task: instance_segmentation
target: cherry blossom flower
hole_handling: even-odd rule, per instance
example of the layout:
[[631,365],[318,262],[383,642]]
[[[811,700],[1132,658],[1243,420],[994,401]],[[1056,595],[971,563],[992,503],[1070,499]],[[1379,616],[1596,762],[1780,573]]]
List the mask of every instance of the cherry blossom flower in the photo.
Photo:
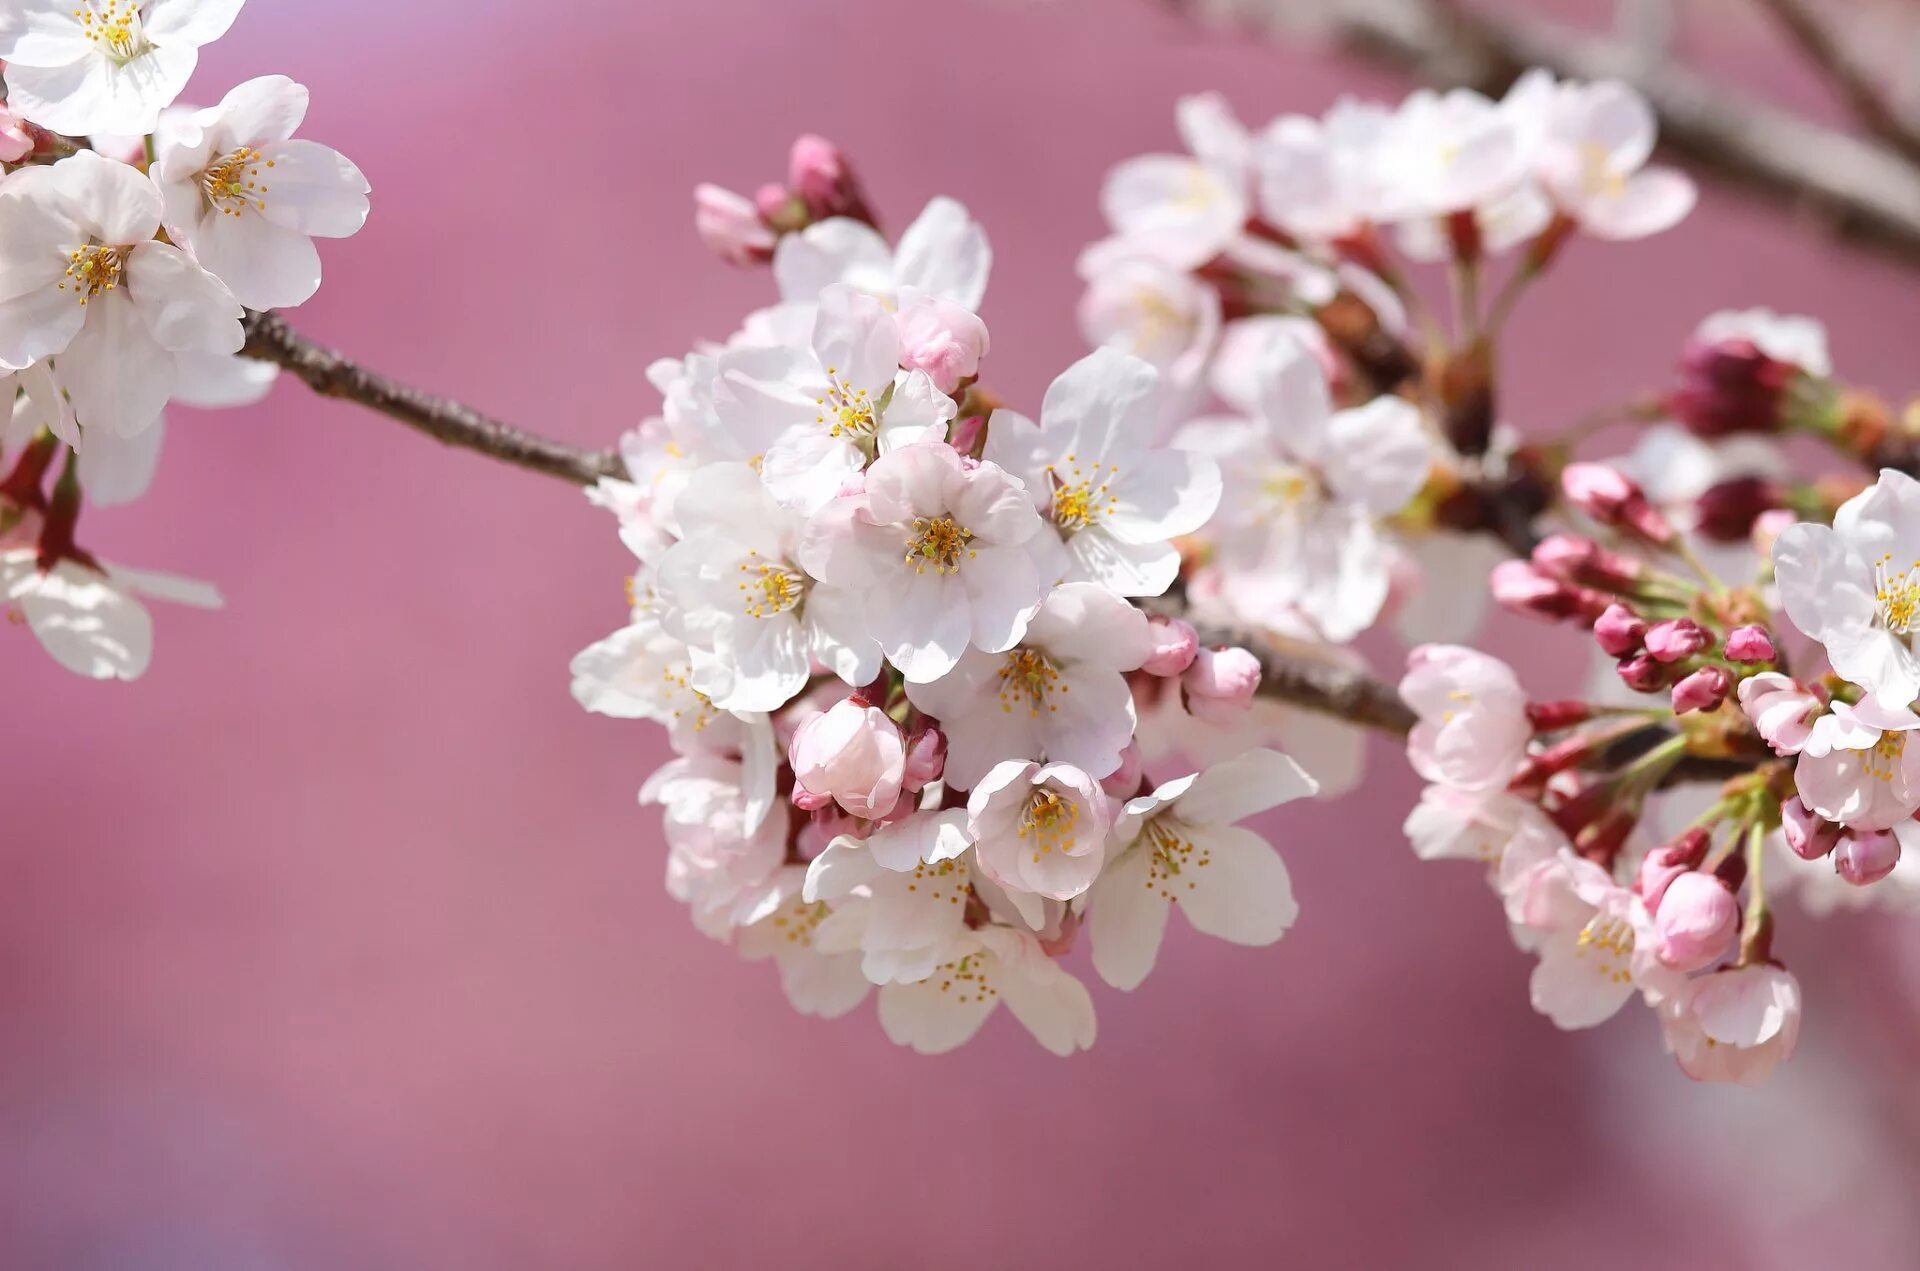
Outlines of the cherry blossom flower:
[[1256,420],[1201,420],[1182,428],[1175,442],[1213,456],[1225,479],[1220,511],[1209,529],[1220,550],[1222,567],[1234,576],[1235,605],[1247,620],[1276,625],[1297,611],[1307,617],[1325,638],[1338,642],[1350,640],[1379,616],[1389,591],[1391,559],[1375,519],[1399,511],[1425,483],[1433,448],[1414,406],[1397,397],[1382,397],[1355,409],[1333,411],[1320,367],[1306,348],[1285,340],[1277,344],[1263,376],[1260,408]]
[[228,286],[240,303],[252,309],[286,308],[305,303],[319,288],[322,270],[313,237],[341,238],[356,234],[368,218],[370,187],[359,169],[338,152],[314,142],[292,139],[308,111],[307,88],[283,76],[266,76],[239,85],[216,107],[197,112],[165,132],[151,173],[164,198],[164,221],[170,239]]
[[153,131],[161,113],[183,89],[197,65],[199,48],[227,33],[244,0],[13,0],[0,15],[0,57],[7,65],[8,106],[47,129],[72,136],[96,134],[145,134]]
[[218,592],[207,583],[104,564],[94,566],[66,558],[43,570],[35,547],[0,550],[0,598],[9,612],[18,614],[49,655],[65,669],[87,678],[132,681],[146,673],[151,661],[153,636],[152,619],[139,596],[206,609],[218,609],[224,604]]
[[1019,644],[1000,654],[966,650],[950,673],[932,681],[907,685],[908,698],[922,711],[939,719],[948,739],[946,779],[962,788],[971,788],[999,762],[1009,759],[1046,759],[1074,765],[1098,780],[1113,772],[1134,732],[1137,717],[1125,673],[1140,668],[1151,650],[1147,619],[1140,611],[1095,583],[1071,583],[1055,588],[1032,619]]
[[967,902],[975,876],[971,837],[965,810],[923,811],[878,829],[865,841],[837,837],[807,868],[804,898],[834,906],[820,934],[826,948],[860,952],[862,973],[871,984],[912,983],[931,976],[949,947],[967,931]]
[[805,901],[802,894],[806,870],[798,865],[779,868],[744,915],[734,940],[742,957],[751,961],[771,958],[775,962],[787,1001],[801,1014],[829,1019],[846,1015],[865,999],[871,988],[856,952],[826,952],[816,946],[816,932],[831,912],[826,903]]
[[922,370],[896,378],[902,351],[893,318],[876,298],[843,286],[822,293],[809,351],[737,347],[719,355],[713,403],[720,422],[749,453],[760,458],[761,476],[778,502],[804,513],[814,512],[843,491],[875,455],[917,441],[943,441],[957,407]]
[[1798,1042],[1803,1003],[1797,979],[1781,966],[1756,964],[1722,971],[1686,982],[1667,998],[1660,1010],[1665,1042],[1687,1075],[1698,1081],[1733,1082],[1750,1085],[1764,1081],[1778,1064],[1790,1058]]
[[828,218],[781,238],[774,252],[773,272],[783,301],[808,305],[830,287],[844,285],[892,304],[904,288],[947,300],[976,313],[985,295],[993,257],[983,230],[956,200],[942,197],[932,200],[902,234],[896,247],[889,247],[884,237],[870,226],[847,217]]
[[1908,747],[1909,733],[1920,726],[1920,716],[1904,708],[1891,708],[1869,697],[1856,704],[1833,702],[1829,713],[1817,719],[1804,742],[1795,769],[1795,784],[1805,805],[1825,818],[1853,827],[1872,830],[1889,829],[1920,811],[1920,745]]
[[905,741],[896,723],[882,710],[852,697],[809,719],[796,730],[788,753],[798,793],[801,789],[821,799],[831,799],[852,816],[868,819],[886,818],[901,796],[905,772]]
[[1526,174],[1523,140],[1509,115],[1484,96],[1465,88],[1439,93],[1419,90],[1404,100],[1380,134],[1371,155],[1385,186],[1379,220],[1392,221],[1439,218],[1489,205],[1513,193]]
[[1096,779],[1069,764],[1040,764],[1013,759],[998,764],[973,787],[968,803],[969,831],[975,842],[975,860],[981,871],[1007,889],[1066,901],[1085,892],[1100,872],[1113,812]]
[[1221,479],[1213,458],[1187,450],[1154,447],[1160,420],[1160,377],[1150,364],[1115,350],[1103,348],[1078,361],[1054,381],[1043,400],[1039,424],[1007,410],[994,412],[983,456],[1022,478],[1066,547],[1067,564],[1063,580],[1092,580],[1124,596],[1155,596],[1163,593],[1179,571],[1179,553],[1170,540],[1201,529],[1219,504]]
[[60,378],[81,427],[131,436],[152,424],[179,384],[179,353],[232,354],[242,348],[241,308],[226,287],[175,247],[154,240],[161,213],[161,195],[137,170],[83,151],[48,168],[21,170],[0,189],[0,268],[8,278],[0,304],[0,366],[23,367],[42,357],[58,355]]
[[1248,216],[1249,142],[1218,99],[1189,99],[1182,101],[1177,115],[1193,155],[1144,155],[1127,160],[1111,171],[1102,189],[1101,207],[1116,236],[1133,248],[1180,270],[1200,266],[1226,250],[1242,232]]
[[1561,834],[1543,821],[1528,821],[1508,847],[1499,869],[1500,886],[1517,943],[1540,958],[1530,981],[1533,1007],[1563,1030],[1590,1028],[1614,1016],[1639,987],[1663,992],[1673,975],[1657,964],[1651,916],[1641,898],[1619,885],[1599,866],[1574,854]]
[[1087,895],[1094,966],[1105,982],[1122,989],[1135,988],[1156,963],[1170,909],[1177,902],[1195,929],[1233,943],[1256,946],[1275,943],[1292,924],[1298,912],[1287,871],[1278,853],[1261,836],[1235,823],[1319,790],[1317,785],[1294,761],[1272,750],[1257,749],[1201,772],[1173,780],[1126,804],[1112,831],[1112,861]]
[[1920,482],[1892,469],[1884,470],[1874,485],[1841,505],[1831,527],[1812,523],[1795,524],[1779,536],[1773,553],[1780,597],[1789,617],[1802,632],[1822,645],[1835,672],[1869,692],[1885,708],[1905,708],[1920,696],[1920,661],[1911,647],[1911,635],[1920,624]]
[[930,976],[915,983],[886,985],[879,993],[879,1021],[890,1040],[924,1054],[945,1053],[970,1040],[1002,1001],[1044,1048],[1063,1057],[1091,1046],[1097,1035],[1093,1005],[1085,986],[1047,955],[1036,936],[992,925],[964,933],[938,954],[940,961]]
[[1762,672],[1742,681],[1737,691],[1739,702],[1761,736],[1781,756],[1797,754],[1807,741],[1821,706],[1821,701],[1797,681],[1788,676],[1774,672]]
[[678,527],[684,536],[660,556],[657,582],[667,615],[666,629],[689,644],[693,685],[722,710],[776,710],[805,688],[812,663],[824,664],[852,686],[868,684],[880,670],[880,651],[865,631],[851,595],[815,582],[794,562],[803,519],[774,501],[750,466],[719,462],[696,470],[677,499]]
[[1509,846],[1518,836],[1522,825],[1541,818],[1537,806],[1500,788],[1469,789],[1434,783],[1426,787],[1402,826],[1416,855],[1423,860],[1460,859],[1479,861],[1497,870]]
[[1260,213],[1275,225],[1300,238],[1322,243],[1353,237],[1387,210],[1387,174],[1377,154],[1393,121],[1393,113],[1382,105],[1343,98],[1320,119],[1287,115],[1275,120],[1258,138],[1256,149]]
[[785,816],[768,816],[748,760],[698,749],[668,762],[650,776],[640,791],[640,803],[663,805],[665,835],[669,848],[667,884],[670,895],[689,906],[697,929],[717,939],[723,938],[748,918],[763,896],[763,887],[783,862],[788,828]]
[[1219,292],[1188,273],[1117,240],[1112,248],[1084,252],[1078,269],[1088,286],[1076,310],[1081,334],[1089,344],[1113,348],[1146,361],[1166,376],[1175,389],[1186,390],[1201,381],[1222,329],[1222,308]]
[[802,534],[798,557],[808,573],[820,581],[858,594],[868,632],[910,683],[924,683],[950,673],[968,647],[999,654],[1018,643],[1049,590],[1034,549],[1042,524],[1020,483],[992,462],[968,462],[943,442],[926,442],[894,449],[873,461],[861,491],[835,500],[811,517]]
[[1400,684],[1401,695],[1420,717],[1408,739],[1411,766],[1426,780],[1465,790],[1504,787],[1513,777],[1533,732],[1526,710],[1526,697],[1510,667],[1498,660],[1463,647],[1427,645],[1416,649],[1408,656],[1408,672]]
[[1638,239],[1670,229],[1691,211],[1698,195],[1690,179],[1674,169],[1646,166],[1655,144],[1657,125],[1652,109],[1635,88],[1612,80],[1589,83],[1560,83],[1539,103],[1544,119],[1533,161],[1534,171],[1561,212],[1597,238],[1616,240]]

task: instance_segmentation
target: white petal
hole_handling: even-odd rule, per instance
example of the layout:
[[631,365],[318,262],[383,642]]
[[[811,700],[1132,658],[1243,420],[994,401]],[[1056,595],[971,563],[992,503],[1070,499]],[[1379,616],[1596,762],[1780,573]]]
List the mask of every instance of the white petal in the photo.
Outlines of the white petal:
[[992,261],[991,250],[982,228],[972,220],[964,207],[951,198],[935,197],[901,235],[893,264],[894,282],[949,299],[970,310],[977,310],[985,294]]
[[168,351],[237,354],[244,345],[244,331],[239,322],[244,313],[231,291],[208,271],[168,244],[147,242],[132,254],[127,271],[127,294],[154,339]]
[[1177,806],[1181,820],[1194,825],[1210,824],[1225,825],[1318,792],[1318,785],[1288,756],[1269,749],[1256,749],[1211,767],[1197,776]]
[[215,110],[201,112],[197,122],[209,128],[216,121],[224,126],[228,136],[243,143],[256,146],[263,142],[279,142],[291,138],[304,120],[309,106],[309,93],[305,87],[286,76],[275,74],[244,81],[229,91]]
[[1277,851],[1256,833],[1238,826],[1215,826],[1195,835],[1196,861],[1203,852],[1209,861],[1202,869],[1189,860],[1186,870],[1164,882],[1191,924],[1201,932],[1241,945],[1262,946],[1276,942],[1291,926],[1299,914],[1286,868]]
[[360,170],[344,156],[325,146],[302,139],[273,143],[262,148],[263,161],[259,170],[265,209],[260,209],[267,220],[309,236],[336,238],[350,237],[363,227],[369,212],[369,184]]
[[150,663],[152,650],[152,620],[145,608],[102,576],[78,565],[63,562],[52,571],[9,589],[32,631],[50,655],[69,671],[94,679],[139,679]]
[[85,150],[54,164],[52,182],[68,202],[98,230],[103,241],[111,245],[140,244],[152,238],[160,222],[163,201],[158,190],[139,170]]
[[1164,934],[1170,906],[1150,877],[1151,850],[1135,848],[1113,863],[1095,884],[1087,901],[1093,965],[1104,981],[1117,989],[1130,990],[1138,986],[1155,965]]
[[825,288],[844,281],[871,291],[890,282],[892,255],[883,237],[868,225],[848,218],[829,218],[799,232],[782,236],[775,250],[773,272],[783,301],[812,304]]
[[227,286],[238,303],[257,310],[296,307],[312,297],[321,285],[322,267],[318,251],[307,235],[278,225],[251,209],[237,216],[220,214],[207,217],[194,231],[192,246],[198,263]]
[[88,320],[59,359],[60,376],[83,428],[107,429],[129,438],[158,419],[174,388],[177,372],[175,357],[152,337],[126,290],[119,290],[94,297],[87,308]]

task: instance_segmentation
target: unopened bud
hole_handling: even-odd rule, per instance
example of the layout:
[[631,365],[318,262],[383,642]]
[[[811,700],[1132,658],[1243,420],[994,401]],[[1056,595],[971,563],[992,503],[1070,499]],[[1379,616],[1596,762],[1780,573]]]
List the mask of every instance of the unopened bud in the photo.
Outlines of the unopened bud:
[[1671,695],[1672,706],[1676,714],[1710,711],[1718,708],[1732,690],[1734,683],[1731,673],[1719,666],[1708,666],[1689,674],[1673,687]]
[[1199,651],[1199,644],[1195,629],[1188,623],[1180,619],[1155,615],[1150,620],[1150,633],[1153,643],[1153,651],[1140,669],[1151,675],[1165,677],[1181,675],[1192,665]]
[[723,261],[736,266],[763,264],[771,259],[776,238],[753,203],[743,196],[715,185],[702,184],[695,187],[695,227],[703,242]]
[[1221,649],[1200,649],[1193,663],[1182,676],[1189,713],[1214,723],[1233,723],[1251,704],[1262,677],[1260,664],[1253,654],[1242,648],[1230,647]]
[[1638,692],[1654,692],[1666,685],[1667,668],[1648,654],[1643,652],[1622,660],[1615,668],[1621,680],[1630,688]]
[[1813,861],[1831,854],[1839,844],[1843,831],[1841,826],[1822,817],[1808,808],[1800,798],[1796,797],[1783,802],[1781,809],[1783,837],[1789,849],[1804,860]]
[[1649,624],[1630,608],[1622,604],[1613,603],[1595,620],[1593,631],[1596,642],[1603,651],[1614,657],[1625,657],[1640,650]]
[[1834,851],[1835,868],[1840,877],[1854,886],[1867,886],[1887,877],[1898,864],[1902,850],[1898,838],[1889,830],[1862,831],[1849,830]]
[[1660,546],[1670,545],[1678,535],[1662,514],[1649,503],[1640,487],[1614,468],[1602,463],[1571,463],[1562,473],[1562,490],[1568,501],[1601,524],[1633,533],[1648,542]]
[[1735,629],[1729,633],[1725,647],[1726,657],[1731,661],[1741,663],[1761,663],[1773,661],[1778,654],[1768,631],[1760,625],[1746,625]]
[[1696,501],[1696,530],[1704,537],[1717,542],[1736,543],[1748,538],[1756,521],[1762,514],[1780,507],[1785,493],[1777,483],[1760,477],[1748,476],[1721,481],[1705,490]]
[[1690,871],[1673,880],[1666,889],[1655,914],[1656,956],[1663,965],[1679,972],[1703,970],[1735,952],[1740,924],[1740,910],[1734,895],[1724,883],[1710,874]]
[[1692,619],[1678,618],[1655,623],[1648,630],[1644,639],[1644,646],[1649,654],[1661,662],[1671,663],[1693,656],[1712,644],[1712,634]]
[[1537,545],[1531,555],[1532,564],[1541,572],[1560,581],[1618,591],[1631,587],[1643,577],[1646,571],[1642,563],[1630,557],[1608,550],[1585,536],[1561,533],[1548,536]]
[[1777,432],[1781,426],[1784,393],[1797,368],[1769,357],[1749,338],[1733,337],[1716,340],[1690,339],[1682,355],[1680,386],[1668,397],[1669,410],[1696,435],[1712,438],[1740,432]]
[[1489,585],[1495,601],[1510,612],[1555,621],[1572,619],[1591,624],[1611,602],[1609,597],[1591,589],[1553,579],[1526,561],[1504,561],[1490,572]]

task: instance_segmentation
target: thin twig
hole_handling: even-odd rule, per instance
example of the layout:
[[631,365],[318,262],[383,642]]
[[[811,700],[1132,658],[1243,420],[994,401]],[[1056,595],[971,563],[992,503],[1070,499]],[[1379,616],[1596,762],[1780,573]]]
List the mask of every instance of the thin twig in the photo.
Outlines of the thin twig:
[[360,366],[296,333],[277,313],[248,312],[244,355],[279,365],[322,395],[350,400],[388,416],[446,444],[483,453],[513,465],[582,485],[591,485],[603,477],[621,477],[626,474],[617,454],[611,451],[591,451],[524,431],[454,400],[424,392]]
[[1871,134],[1915,164],[1920,164],[1920,132],[1896,109],[1868,71],[1859,63],[1803,0],[1757,0],[1840,97],[1859,123]]
[[1650,64],[1628,43],[1519,15],[1494,16],[1438,0],[1162,0],[1174,9],[1203,16],[1220,13],[1279,29],[1302,14],[1337,43],[1432,83],[1469,86],[1493,97],[1503,94],[1528,67],[1541,66],[1569,79],[1623,79],[1645,95],[1658,115],[1662,144],[1718,180],[1820,220],[1832,234],[1920,264],[1920,171],[1885,146],[1813,123],[1797,115],[1726,89],[1674,63]]

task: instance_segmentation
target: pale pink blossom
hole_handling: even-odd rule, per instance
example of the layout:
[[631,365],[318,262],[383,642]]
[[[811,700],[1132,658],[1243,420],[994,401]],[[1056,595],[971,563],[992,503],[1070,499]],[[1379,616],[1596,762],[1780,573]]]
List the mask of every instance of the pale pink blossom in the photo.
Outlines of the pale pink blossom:
[[1793,678],[1776,672],[1764,672],[1742,680],[1738,690],[1739,702],[1761,736],[1778,754],[1784,756],[1797,754],[1806,742],[1821,706],[1820,699]]
[[1672,880],[1657,901],[1654,917],[1655,952],[1662,964],[1675,971],[1690,972],[1704,969],[1731,955],[1736,949],[1741,918],[1739,906],[1730,888],[1717,877],[1703,872],[1689,871]]
[[1682,983],[1662,1004],[1661,1016],[1666,1044],[1688,1076],[1696,1080],[1758,1084],[1794,1052],[1800,1030],[1802,1006],[1799,984],[1791,972],[1777,965],[1758,964],[1728,969]]
[[906,748],[898,726],[879,708],[849,697],[806,723],[795,734],[788,753],[797,783],[815,796],[829,796],[848,813],[866,819],[880,819],[891,813],[901,794],[904,779]]
[[974,786],[968,801],[968,821],[977,864],[986,875],[1008,889],[1065,901],[1085,892],[1100,873],[1114,809],[1096,781],[1078,768],[1058,763],[1043,765],[1014,759],[999,763]]
[[1502,788],[1514,775],[1533,732],[1526,710],[1527,700],[1512,669],[1497,659],[1461,646],[1427,645],[1412,650],[1399,691],[1419,719],[1409,736],[1409,761],[1425,780],[1463,789]]

